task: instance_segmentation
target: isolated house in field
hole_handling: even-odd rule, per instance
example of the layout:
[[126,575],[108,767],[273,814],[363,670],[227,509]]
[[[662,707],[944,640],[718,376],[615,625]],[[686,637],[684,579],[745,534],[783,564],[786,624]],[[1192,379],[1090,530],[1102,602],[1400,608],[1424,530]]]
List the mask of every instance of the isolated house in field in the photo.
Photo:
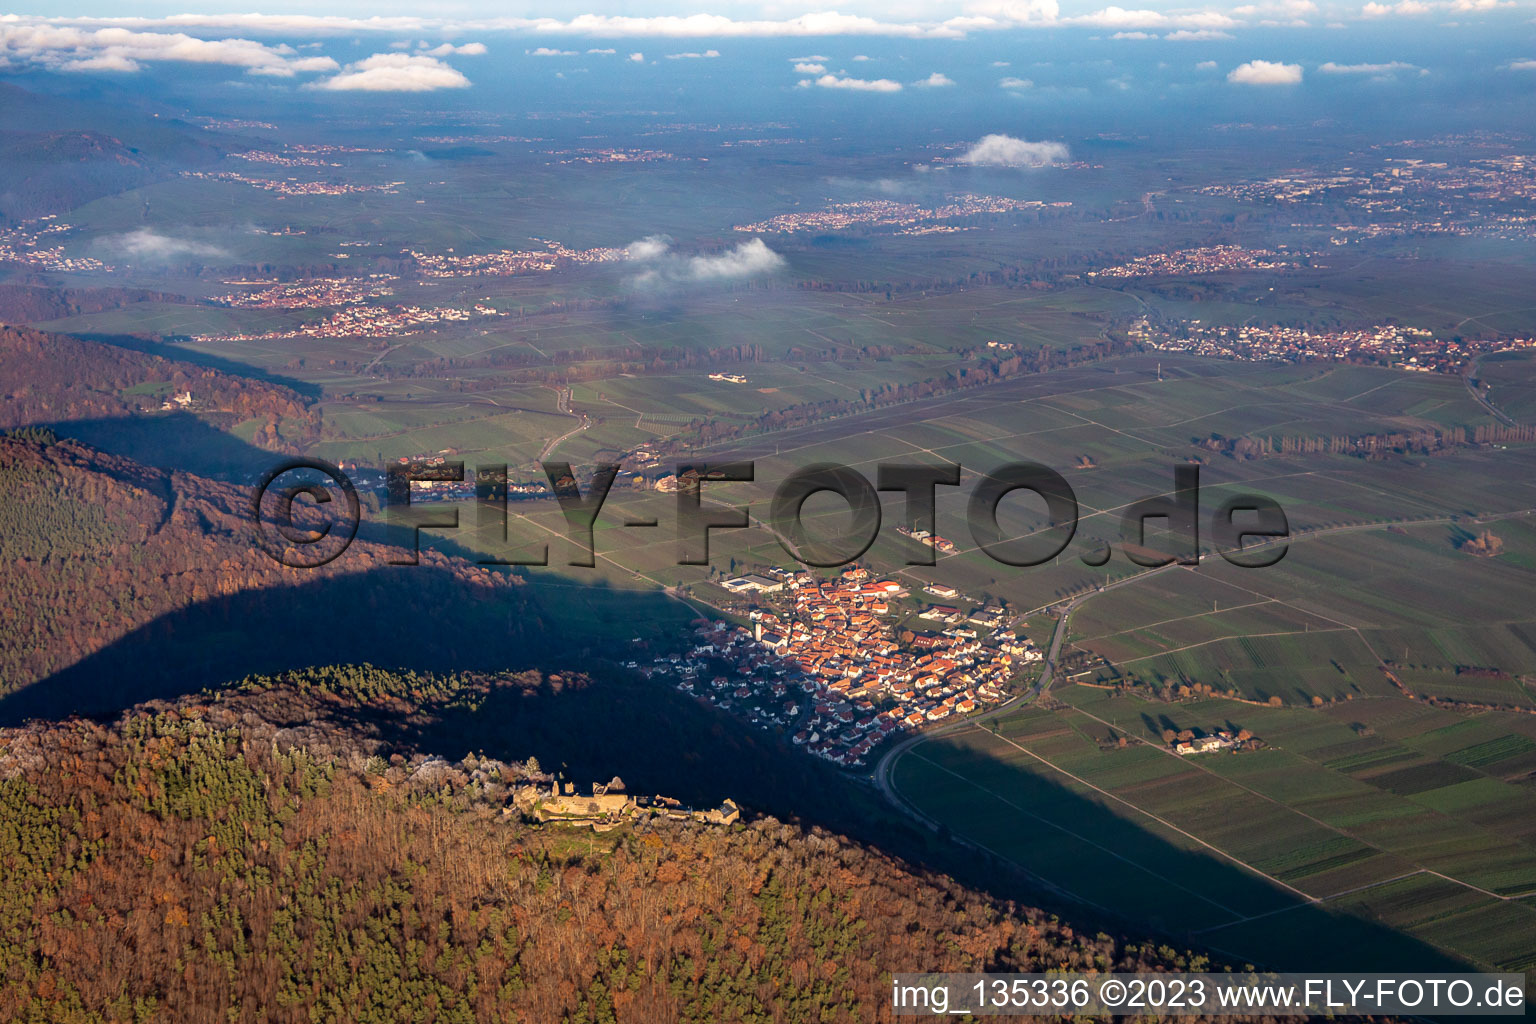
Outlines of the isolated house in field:
[[1217,735],[1209,735],[1194,738],[1188,741],[1182,741],[1175,744],[1174,751],[1182,756],[1211,752],[1231,747],[1232,741]]

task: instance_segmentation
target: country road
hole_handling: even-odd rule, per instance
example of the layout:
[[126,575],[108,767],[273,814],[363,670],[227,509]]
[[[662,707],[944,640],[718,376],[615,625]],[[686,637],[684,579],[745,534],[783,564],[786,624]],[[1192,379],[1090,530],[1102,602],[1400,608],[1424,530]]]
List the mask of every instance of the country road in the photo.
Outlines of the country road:
[[1466,371],[1462,375],[1462,380],[1470,397],[1481,407],[1503,425],[1513,427],[1519,425],[1514,419],[1505,413],[1492,403],[1472,385],[1472,380],[1482,356],[1480,355],[1473,359]]
[[591,424],[586,414],[576,412],[570,408],[571,390],[567,387],[556,388],[558,412],[579,418],[579,425],[571,430],[551,440],[539,454],[537,461],[542,462],[548,459],[560,444],[579,433],[588,429]]

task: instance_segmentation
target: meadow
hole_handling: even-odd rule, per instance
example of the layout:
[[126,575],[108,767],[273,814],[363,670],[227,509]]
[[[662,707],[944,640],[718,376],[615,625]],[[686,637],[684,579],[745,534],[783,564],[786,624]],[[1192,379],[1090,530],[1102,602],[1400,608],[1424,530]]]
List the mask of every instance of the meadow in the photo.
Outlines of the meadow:
[[[914,748],[896,763],[895,783],[902,796],[955,832],[1038,875],[1042,881],[1090,904],[1135,918],[1160,915],[1165,927],[1258,965],[1383,962],[1428,963],[1441,953],[1493,970],[1528,970],[1536,961],[1536,847],[1536,796],[1526,781],[1536,748],[1536,717],[1493,713],[1472,717],[1391,697],[1361,697],[1319,709],[1271,708],[1217,697],[1169,703],[1082,685],[1052,691],[1063,702],[1050,709],[1032,706]],[[1263,750],[1179,757],[1162,743],[1164,729],[1247,729],[1267,743]],[[1383,924],[1422,944],[1351,949],[1365,924]],[[1116,840],[1131,827],[1155,840],[1131,845]]]

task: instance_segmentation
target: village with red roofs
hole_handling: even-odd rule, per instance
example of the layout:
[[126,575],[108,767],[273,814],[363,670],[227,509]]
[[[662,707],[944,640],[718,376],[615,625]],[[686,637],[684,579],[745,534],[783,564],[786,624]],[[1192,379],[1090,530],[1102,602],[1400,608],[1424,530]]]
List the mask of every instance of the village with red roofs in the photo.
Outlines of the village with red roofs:
[[[947,604],[928,605],[914,614],[923,630],[897,625],[913,613],[913,595],[905,583],[877,577],[857,565],[831,577],[774,568],[724,580],[719,585],[734,597],[751,599],[742,625],[719,621],[697,623],[686,648],[656,655],[649,665],[631,665],[648,676],[668,679],[680,690],[767,729],[781,731],[806,750],[845,768],[866,765],[872,750],[889,737],[1004,703],[1011,695],[1010,682],[1027,664],[1041,661],[1041,651],[1007,625],[1003,607],[985,604],[967,613]],[[961,597],[953,587],[932,583],[923,589],[927,595],[949,601]]]

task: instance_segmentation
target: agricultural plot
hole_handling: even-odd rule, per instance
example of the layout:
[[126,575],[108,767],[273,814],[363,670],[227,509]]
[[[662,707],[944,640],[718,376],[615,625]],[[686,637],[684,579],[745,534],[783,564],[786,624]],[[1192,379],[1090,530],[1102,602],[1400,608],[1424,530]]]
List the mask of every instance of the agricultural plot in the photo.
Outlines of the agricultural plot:
[[[1526,902],[1536,888],[1536,849],[1531,832],[1536,800],[1529,778],[1512,782],[1499,771],[1530,755],[1536,742],[1536,719],[1506,713],[1472,718],[1394,698],[1360,698],[1317,710],[1279,709],[1220,698],[1164,703],[1077,685],[1060,692],[1071,704],[1055,711],[1027,708],[965,732],[921,744],[897,762],[894,781],[905,798],[955,831],[1087,902],[1136,916],[1154,914],[1211,946],[1258,963],[1299,966],[1310,956],[1350,964],[1364,954],[1342,945],[1381,925],[1397,930],[1397,940],[1374,936],[1372,945],[1425,964],[1447,955],[1491,969],[1514,970],[1536,956],[1536,910]],[[1177,757],[1161,743],[1164,728],[1247,729],[1269,744],[1261,751]],[[1145,829],[1145,836],[1115,845],[1115,828]]]
[[356,459],[369,463],[454,449],[465,455],[482,454],[494,461],[520,464],[534,459],[544,446],[549,430],[540,421],[560,425],[568,431],[573,423],[569,418],[553,412],[535,415],[526,410],[503,412],[463,422],[452,422],[416,427],[399,427],[355,438],[323,441],[313,446],[312,451],[327,460]]
[[[1082,679],[1204,685],[1255,700],[1302,704],[1396,693],[1380,664],[1390,662],[1411,691],[1446,682],[1442,696],[1532,707],[1522,673],[1536,673],[1536,629],[1526,610],[1536,564],[1536,529],[1518,517],[1490,523],[1505,543],[1497,558],[1474,558],[1460,549],[1478,528],[1465,518],[1536,509],[1536,488],[1510,472],[1534,457],[1529,451],[1462,450],[1435,457],[1368,462],[1344,456],[1271,457],[1247,462],[1210,454],[1190,442],[1210,434],[1209,411],[1273,408],[1287,431],[1390,429],[1427,421],[1406,412],[1430,394],[1471,424],[1483,416],[1458,383],[1363,367],[1273,367],[1144,356],[1042,375],[744,441],[709,458],[757,457],[753,484],[711,484],[708,499],[765,517],[777,483],[811,462],[844,462],[872,479],[879,461],[958,461],[966,468],[960,489],[939,488],[938,530],[958,547],[931,567],[908,565],[914,546],[893,534],[905,514],[899,494],[883,496],[884,529],[865,557],[876,569],[905,577],[913,585],[947,582],[972,600],[998,599],[1025,611],[1106,586],[1074,614],[1069,647],[1096,659]],[[427,412],[404,409],[432,384],[377,381],[381,402],[336,402],[323,454],[364,458],[455,448],[504,454],[514,465],[577,424],[550,408],[554,393],[536,388],[430,393]],[[682,417],[744,414],[762,408],[835,396],[861,377],[830,364],[766,363],[746,367],[747,385],[707,380],[707,372],[605,379],[576,385],[575,407],[589,411],[590,428],[562,441],[556,453],[580,466],[676,429]],[[1226,495],[1258,492],[1280,500],[1299,538],[1280,564],[1261,570],[1239,570],[1208,554],[1201,566],[1148,575],[1120,554],[1120,517],[1135,500],[1168,490],[1174,464],[1202,456],[1202,518]],[[1080,519],[1073,545],[1047,564],[1026,569],[1000,565],[978,550],[965,525],[966,499],[980,472],[1023,457],[1061,468],[1079,495]],[[695,588],[707,585],[710,568],[676,566],[675,498],[652,495],[629,498],[663,526],[647,532],[623,527],[617,496],[599,522],[599,549],[616,578]],[[790,562],[771,533],[755,528],[715,533],[714,567]],[[1045,526],[1042,506],[1020,494],[999,506],[999,522],[1007,535],[1026,537]],[[825,495],[806,504],[804,519],[814,534],[846,536],[849,519],[842,503]],[[946,354],[875,364],[884,379],[924,373]],[[1108,565],[1093,569],[1077,557],[1103,541],[1117,549]],[[564,531],[552,505],[533,532]],[[521,405],[516,413],[479,408],[481,400]],[[1509,675],[1497,680],[1474,670],[1495,664]]]
[[1501,410],[1518,421],[1529,422],[1536,413],[1536,362],[1527,352],[1503,352],[1486,356],[1478,361],[1474,372],[1478,379],[1489,388],[1487,397]]
[[[1153,581],[1096,595],[1074,618],[1072,638],[1077,647],[1109,661],[1095,678],[1104,683],[1123,674],[1145,680],[1202,683],[1264,701],[1278,695],[1287,703],[1391,692],[1393,687],[1379,666],[1386,659],[1411,691],[1469,702],[1522,707],[1533,706],[1521,674],[1536,672],[1536,649],[1527,644],[1531,573],[1515,559],[1477,559],[1461,553],[1446,526],[1408,526],[1396,532],[1385,529],[1350,530],[1295,545],[1282,563],[1262,570],[1240,571],[1213,561],[1173,582]],[[1525,528],[1494,524],[1513,540],[1525,544]],[[1421,585],[1425,577],[1438,580],[1434,589]]]

